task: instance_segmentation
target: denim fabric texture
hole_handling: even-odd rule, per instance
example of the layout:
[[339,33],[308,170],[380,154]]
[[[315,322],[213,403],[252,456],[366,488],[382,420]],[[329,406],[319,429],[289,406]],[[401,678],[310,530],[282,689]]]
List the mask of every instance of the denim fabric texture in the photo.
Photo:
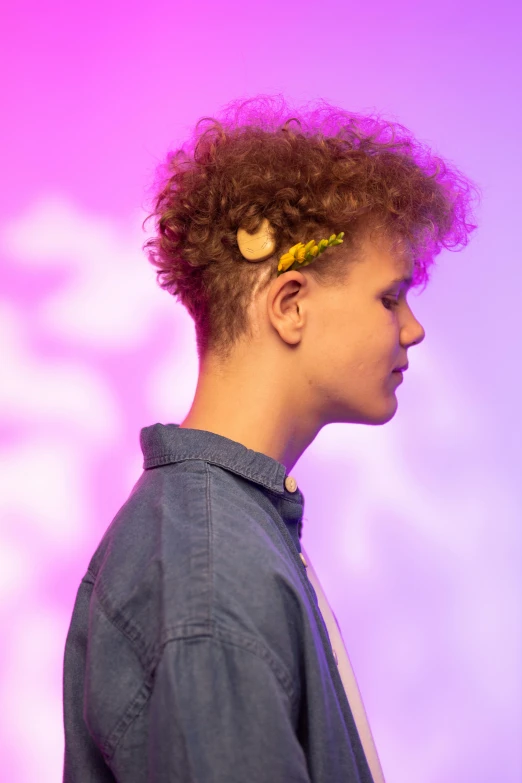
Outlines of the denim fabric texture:
[[289,492],[285,487],[286,469],[279,461],[208,430],[183,429],[176,424],[155,424],[140,431],[144,471],[103,536],[80,583],[65,644],[63,686],[65,745],[63,783],[372,783],[372,778],[337,667],[317,598],[299,554],[304,502],[302,491]]

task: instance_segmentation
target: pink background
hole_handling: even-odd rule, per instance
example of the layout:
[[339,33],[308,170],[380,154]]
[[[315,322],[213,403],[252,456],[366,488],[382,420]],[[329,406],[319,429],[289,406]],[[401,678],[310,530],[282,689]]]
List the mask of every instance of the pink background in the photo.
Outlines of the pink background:
[[197,362],[192,322],[181,306],[155,283],[154,272],[141,250],[147,191],[155,167],[171,145],[183,140],[199,117],[211,114],[233,98],[280,92],[296,103],[320,97],[354,111],[376,110],[399,121],[478,182],[483,192],[478,232],[464,253],[442,253],[426,292],[409,298],[426,330],[427,339],[410,353],[411,367],[398,391],[399,409],[393,421],[382,427],[332,425],[324,429],[293,470],[306,499],[304,542],[340,622],[368,712],[388,783],[518,783],[522,779],[521,474],[520,361],[522,288],[520,250],[521,5],[517,3],[438,2],[264,2],[118,3],[97,1],[82,5],[62,2],[12,4],[2,19],[0,246],[1,250],[0,519],[0,734],[1,780],[48,783],[61,779],[63,746],[61,687],[63,649],[77,588],[102,534],[141,473],[140,427],[157,422],[180,422],[188,410],[196,384]]

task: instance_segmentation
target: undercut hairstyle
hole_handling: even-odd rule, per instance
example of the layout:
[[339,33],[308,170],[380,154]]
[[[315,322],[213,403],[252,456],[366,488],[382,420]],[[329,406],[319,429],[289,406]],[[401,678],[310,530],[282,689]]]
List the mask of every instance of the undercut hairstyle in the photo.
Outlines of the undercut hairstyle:
[[[143,244],[149,260],[157,269],[157,283],[180,301],[194,320],[199,360],[209,354],[225,363],[238,339],[250,335],[248,308],[255,294],[276,278],[279,257],[295,244],[344,232],[344,244],[323,254],[302,271],[324,286],[339,285],[348,281],[350,264],[356,261],[361,238],[371,229],[406,241],[414,259],[413,287],[427,284],[431,265],[441,249],[458,250],[466,245],[474,228],[473,207],[479,196],[478,187],[454,167],[412,136],[404,126],[375,115],[356,114],[333,106],[322,100],[299,109],[291,108],[282,96],[261,96],[232,102],[217,116],[200,119],[189,142],[169,153],[157,170],[152,192],[152,209],[143,224],[155,219],[155,234]],[[276,251],[267,261],[253,263],[246,261],[238,249],[236,234],[240,226],[253,233],[264,218],[275,228]]]

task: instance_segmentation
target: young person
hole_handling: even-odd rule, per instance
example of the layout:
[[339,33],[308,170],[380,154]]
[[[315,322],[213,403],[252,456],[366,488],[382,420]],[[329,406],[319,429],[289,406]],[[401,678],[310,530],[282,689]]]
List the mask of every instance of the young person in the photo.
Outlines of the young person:
[[158,231],[145,245],[161,286],[178,297],[194,319],[200,370],[194,402],[181,424],[153,424],[140,431],[145,470],[103,537],[80,585],[66,643],[64,665],[65,783],[117,781],[121,783],[377,783],[385,780],[340,630],[301,541],[304,496],[290,472],[322,427],[330,423],[386,424],[395,414],[402,373],[425,334],[407,299],[408,289],[427,282],[431,265],[442,248],[464,247],[474,226],[471,221],[474,187],[465,177],[414,139],[404,127],[375,117],[352,114],[322,102],[295,112],[280,98],[263,97],[231,104],[218,119],[201,120],[190,143],[169,155],[160,173],[152,214]]

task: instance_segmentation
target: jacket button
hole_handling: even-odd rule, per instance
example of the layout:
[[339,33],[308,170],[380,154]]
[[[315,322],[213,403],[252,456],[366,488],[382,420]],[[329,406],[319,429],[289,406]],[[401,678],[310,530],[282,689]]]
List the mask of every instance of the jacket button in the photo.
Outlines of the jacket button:
[[300,557],[303,563],[306,568],[308,567],[308,565],[305,559],[305,558],[302,553],[300,553]]
[[292,493],[296,491],[297,487],[297,484],[296,479],[290,476],[287,476],[284,483],[285,483],[285,487],[288,491]]
[[337,667],[338,665],[338,659],[335,649],[333,649],[333,654]]

